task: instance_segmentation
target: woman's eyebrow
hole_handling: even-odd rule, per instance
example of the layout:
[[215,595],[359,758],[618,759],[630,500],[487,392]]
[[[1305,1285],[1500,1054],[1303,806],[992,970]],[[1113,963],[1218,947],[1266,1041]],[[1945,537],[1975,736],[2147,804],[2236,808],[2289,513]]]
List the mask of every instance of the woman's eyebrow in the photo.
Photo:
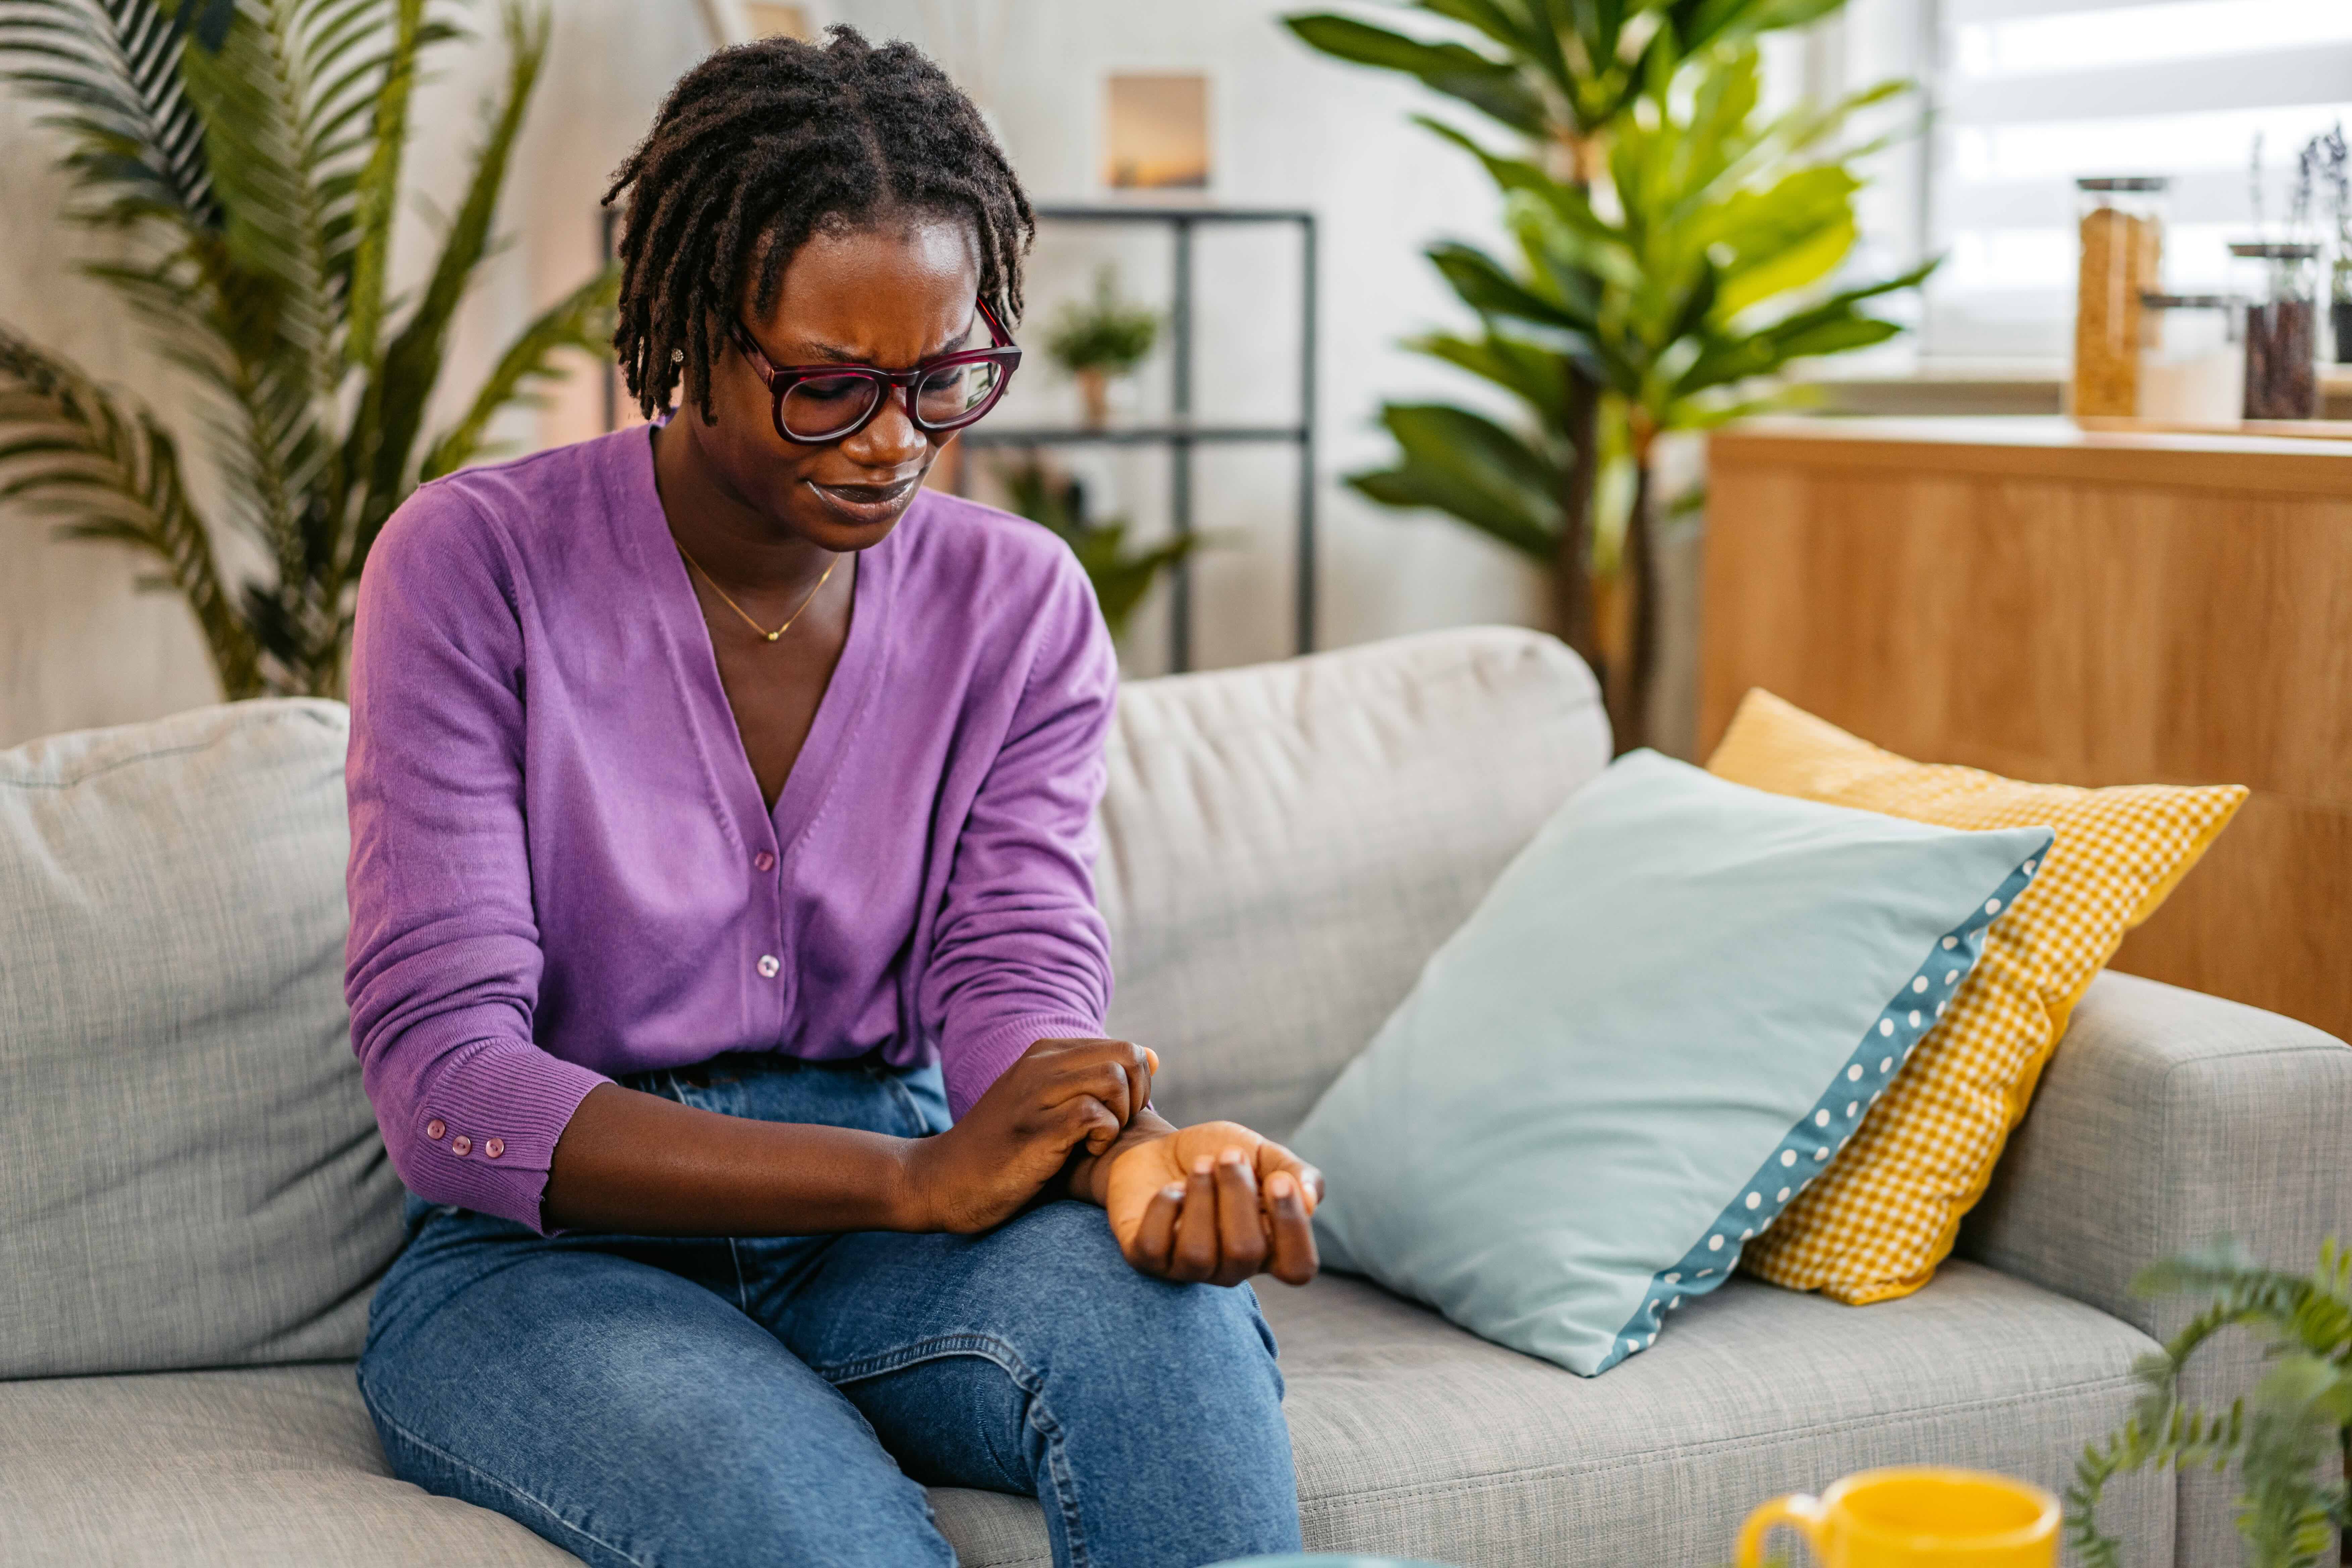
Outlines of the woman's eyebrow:
[[[803,344],[805,358],[797,353],[791,355],[793,363],[869,363],[856,352],[838,345],[810,341]],[[977,322],[976,319],[950,335],[944,342],[927,350],[919,358],[929,359],[952,351],[971,336]]]

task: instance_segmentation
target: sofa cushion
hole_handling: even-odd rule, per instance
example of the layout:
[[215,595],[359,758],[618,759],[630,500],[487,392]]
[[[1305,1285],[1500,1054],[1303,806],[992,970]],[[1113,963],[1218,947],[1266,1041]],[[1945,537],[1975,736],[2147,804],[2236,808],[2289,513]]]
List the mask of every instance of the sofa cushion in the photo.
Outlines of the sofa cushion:
[[162,1563],[175,1568],[314,1568],[322,1564],[450,1568],[543,1568],[579,1561],[508,1518],[457,1500],[433,1497],[391,1475],[347,1363],[224,1371],[0,1383],[0,1561],[16,1568],[137,1568]]
[[1286,1134],[1408,991],[1424,961],[1461,921],[1557,805],[1609,762],[1610,732],[1591,673],[1558,639],[1528,630],[1493,627],[1433,633],[1244,669],[1151,680],[1126,688],[1110,741],[1097,890],[1112,931],[1117,987],[1108,1028],[1154,1046],[1166,1065],[1154,1088],[1156,1104],[1178,1122],[1230,1116],[1276,1138]]
[[[1267,1284],[1260,1292],[1281,1342],[1307,1545],[1315,1551],[1391,1553],[1475,1567],[1571,1562],[1701,1563],[1725,1561],[1736,1525],[1755,1502],[1874,1464],[1929,1459],[1997,1468],[2059,1487],[2082,1446],[2123,1418],[2134,1398],[2130,1364],[2153,1343],[2115,1319],[1975,1265],[1953,1264],[1917,1296],[1862,1311],[1741,1279],[1689,1309],[1675,1337],[1596,1382],[1485,1342],[1362,1281],[1328,1276],[1302,1291]],[[571,1560],[500,1516],[425,1495],[389,1478],[347,1365],[0,1384],[0,1562],[26,1566],[170,1563],[182,1568],[434,1564],[448,1568]],[[1050,1560],[1041,1515],[1027,1499],[940,1489],[932,1500],[964,1568],[1045,1568]],[[2119,1482],[2104,1516],[2137,1565],[2171,1563],[2173,1491],[2168,1475]]]
[[0,752],[0,1378],[347,1357],[360,1345],[370,1284],[398,1245],[398,1190],[358,1079],[342,996],[345,714],[340,704],[268,700],[198,710],[152,723],[64,735]]

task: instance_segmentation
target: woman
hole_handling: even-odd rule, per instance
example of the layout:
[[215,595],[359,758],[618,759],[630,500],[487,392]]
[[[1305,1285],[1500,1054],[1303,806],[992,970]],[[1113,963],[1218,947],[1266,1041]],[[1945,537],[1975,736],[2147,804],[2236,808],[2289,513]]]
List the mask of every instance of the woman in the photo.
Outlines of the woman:
[[385,527],[362,583],[352,666],[349,994],[366,1085],[409,1201],[410,1243],[376,1295],[360,1384],[395,1470],[422,1487],[500,1510],[592,1563],[950,1563],[919,1482],[1035,1494],[1059,1564],[1192,1564],[1297,1545],[1297,1498],[1273,1348],[1246,1278],[1311,1278],[1318,1176],[1286,1151],[1228,1122],[1175,1131],[1148,1107],[1155,1055],[1099,1035],[1111,977],[1089,872],[1116,666],[1087,584],[1066,549],[1036,525],[918,488],[946,436],[992,404],[1010,371],[1031,209],[971,105],[919,53],[839,30],[824,48],[778,40],[723,51],[682,79],[608,196],[628,195],[617,346],[633,394],[665,422],[423,487]]

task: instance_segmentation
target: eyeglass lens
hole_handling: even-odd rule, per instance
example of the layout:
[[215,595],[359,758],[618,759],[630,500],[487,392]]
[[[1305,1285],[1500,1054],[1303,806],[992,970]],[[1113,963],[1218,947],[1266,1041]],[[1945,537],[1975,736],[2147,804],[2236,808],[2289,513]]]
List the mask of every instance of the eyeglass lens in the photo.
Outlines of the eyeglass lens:
[[[863,376],[817,376],[797,382],[786,391],[780,412],[784,429],[797,439],[822,440],[847,430],[863,421],[887,390],[883,384]],[[982,410],[996,390],[1003,372],[994,362],[947,365],[922,379],[916,390],[913,405],[918,420],[926,427],[949,427]]]

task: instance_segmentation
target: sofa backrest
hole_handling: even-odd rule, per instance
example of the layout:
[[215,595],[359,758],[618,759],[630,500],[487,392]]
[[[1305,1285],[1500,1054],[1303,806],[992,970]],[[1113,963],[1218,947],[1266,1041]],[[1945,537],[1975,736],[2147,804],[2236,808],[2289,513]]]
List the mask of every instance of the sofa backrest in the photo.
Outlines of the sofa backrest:
[[[345,710],[327,701],[259,700],[0,752],[0,1378],[266,1363],[355,1355],[373,1283],[400,1244],[399,1189],[360,1086],[342,996]],[[1099,880],[1119,977],[1111,1026],[1161,1051],[1160,1107],[1181,1121],[1228,1115],[1286,1133],[1409,988],[1421,965],[1558,802],[1606,762],[1609,737],[1590,674],[1559,643],[1529,632],[1486,629],[1423,636],[1265,667],[1136,683],[1125,689],[1111,744]]]
[[197,710],[152,723],[57,737],[0,753],[0,1378],[296,1361],[353,1354],[363,1332],[368,1287],[399,1244],[399,1190],[357,1079],[341,990],[348,837],[341,784],[347,716],[330,701],[264,700]]
[[1423,965],[1559,802],[1607,764],[1611,735],[1591,673],[1559,641],[1532,631],[1490,627],[1420,635],[1276,664],[1135,683],[1125,690],[1109,749],[1097,896],[1113,931],[1116,993],[1108,1027],[1160,1053],[1155,1103],[1179,1123],[1221,1115],[1284,1137],[1408,992]]

